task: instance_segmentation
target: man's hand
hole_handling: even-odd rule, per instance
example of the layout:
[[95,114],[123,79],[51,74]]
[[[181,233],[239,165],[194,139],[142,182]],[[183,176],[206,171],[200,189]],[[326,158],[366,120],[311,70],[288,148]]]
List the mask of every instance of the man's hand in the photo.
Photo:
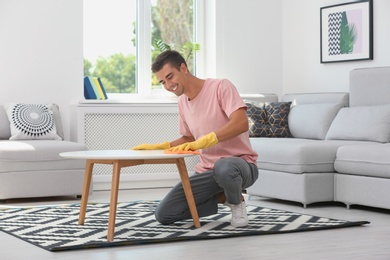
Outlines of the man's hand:
[[218,140],[215,133],[213,132],[212,132],[208,134],[195,141],[191,142],[189,142],[170,148],[169,150],[174,152],[181,151],[194,151],[202,149],[205,149],[214,145],[218,143]]
[[153,144],[141,144],[132,148],[132,150],[162,150],[169,149],[170,147],[170,142],[163,142],[165,143]]

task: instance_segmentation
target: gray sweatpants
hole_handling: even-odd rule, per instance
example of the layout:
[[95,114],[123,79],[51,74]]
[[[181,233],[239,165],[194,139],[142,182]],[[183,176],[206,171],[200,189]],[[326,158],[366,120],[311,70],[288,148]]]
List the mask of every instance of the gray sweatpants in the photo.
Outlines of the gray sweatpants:
[[[247,162],[243,159],[239,157],[231,157],[218,160],[215,164],[213,170],[207,171],[203,173],[196,173],[189,177],[199,217],[209,216],[218,213],[217,194],[224,192],[228,203],[233,204],[239,204],[241,201],[242,190],[252,185],[258,179],[258,169],[256,165]],[[155,213],[156,220],[163,224],[171,224],[177,221],[192,218],[188,206],[181,182],[180,182],[167,194],[157,207]]]

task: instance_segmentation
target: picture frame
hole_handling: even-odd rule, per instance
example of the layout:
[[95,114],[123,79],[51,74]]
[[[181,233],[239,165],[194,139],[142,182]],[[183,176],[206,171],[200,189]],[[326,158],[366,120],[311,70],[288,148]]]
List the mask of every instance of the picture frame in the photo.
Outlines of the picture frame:
[[320,38],[320,59],[321,63],[339,62],[365,60],[373,60],[373,0],[363,0],[359,1],[328,6],[320,8],[320,25],[321,29]]

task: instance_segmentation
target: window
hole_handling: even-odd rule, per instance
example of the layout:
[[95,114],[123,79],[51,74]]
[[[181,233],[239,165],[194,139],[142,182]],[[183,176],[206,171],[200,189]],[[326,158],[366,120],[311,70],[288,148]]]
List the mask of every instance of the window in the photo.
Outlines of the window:
[[158,91],[161,87],[150,71],[152,60],[162,51],[168,48],[181,51],[187,60],[188,65],[192,72],[195,73],[195,64],[194,53],[198,47],[195,36],[195,28],[196,0],[84,0],[84,75],[100,77],[108,95],[136,93],[137,94],[149,95],[153,92]]

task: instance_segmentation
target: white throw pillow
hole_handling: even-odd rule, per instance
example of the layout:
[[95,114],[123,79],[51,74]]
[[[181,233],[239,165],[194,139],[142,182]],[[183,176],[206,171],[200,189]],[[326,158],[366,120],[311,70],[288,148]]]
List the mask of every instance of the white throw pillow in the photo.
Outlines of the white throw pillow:
[[36,104],[10,103],[5,105],[7,115],[10,122],[11,135],[10,140],[30,140],[34,139],[45,140],[61,140],[62,138],[57,135],[55,122],[53,117],[53,113],[50,105]]
[[64,140],[64,134],[63,129],[61,116],[59,108],[57,104],[46,104],[53,113],[54,120],[55,124],[56,130],[57,135],[63,140]]
[[372,141],[385,143],[390,141],[390,105],[379,105],[377,106],[362,106],[342,108],[337,115],[332,124],[326,136],[326,139],[331,140],[349,140]]
[[296,105],[291,108],[288,119],[289,123],[290,132],[294,138],[318,139],[322,140],[325,139],[327,133],[332,122],[340,109],[342,105],[338,103],[324,103],[320,104],[308,104]]
[[7,114],[5,109],[4,106],[0,105],[0,139],[9,139],[11,135],[10,128],[10,126]]

